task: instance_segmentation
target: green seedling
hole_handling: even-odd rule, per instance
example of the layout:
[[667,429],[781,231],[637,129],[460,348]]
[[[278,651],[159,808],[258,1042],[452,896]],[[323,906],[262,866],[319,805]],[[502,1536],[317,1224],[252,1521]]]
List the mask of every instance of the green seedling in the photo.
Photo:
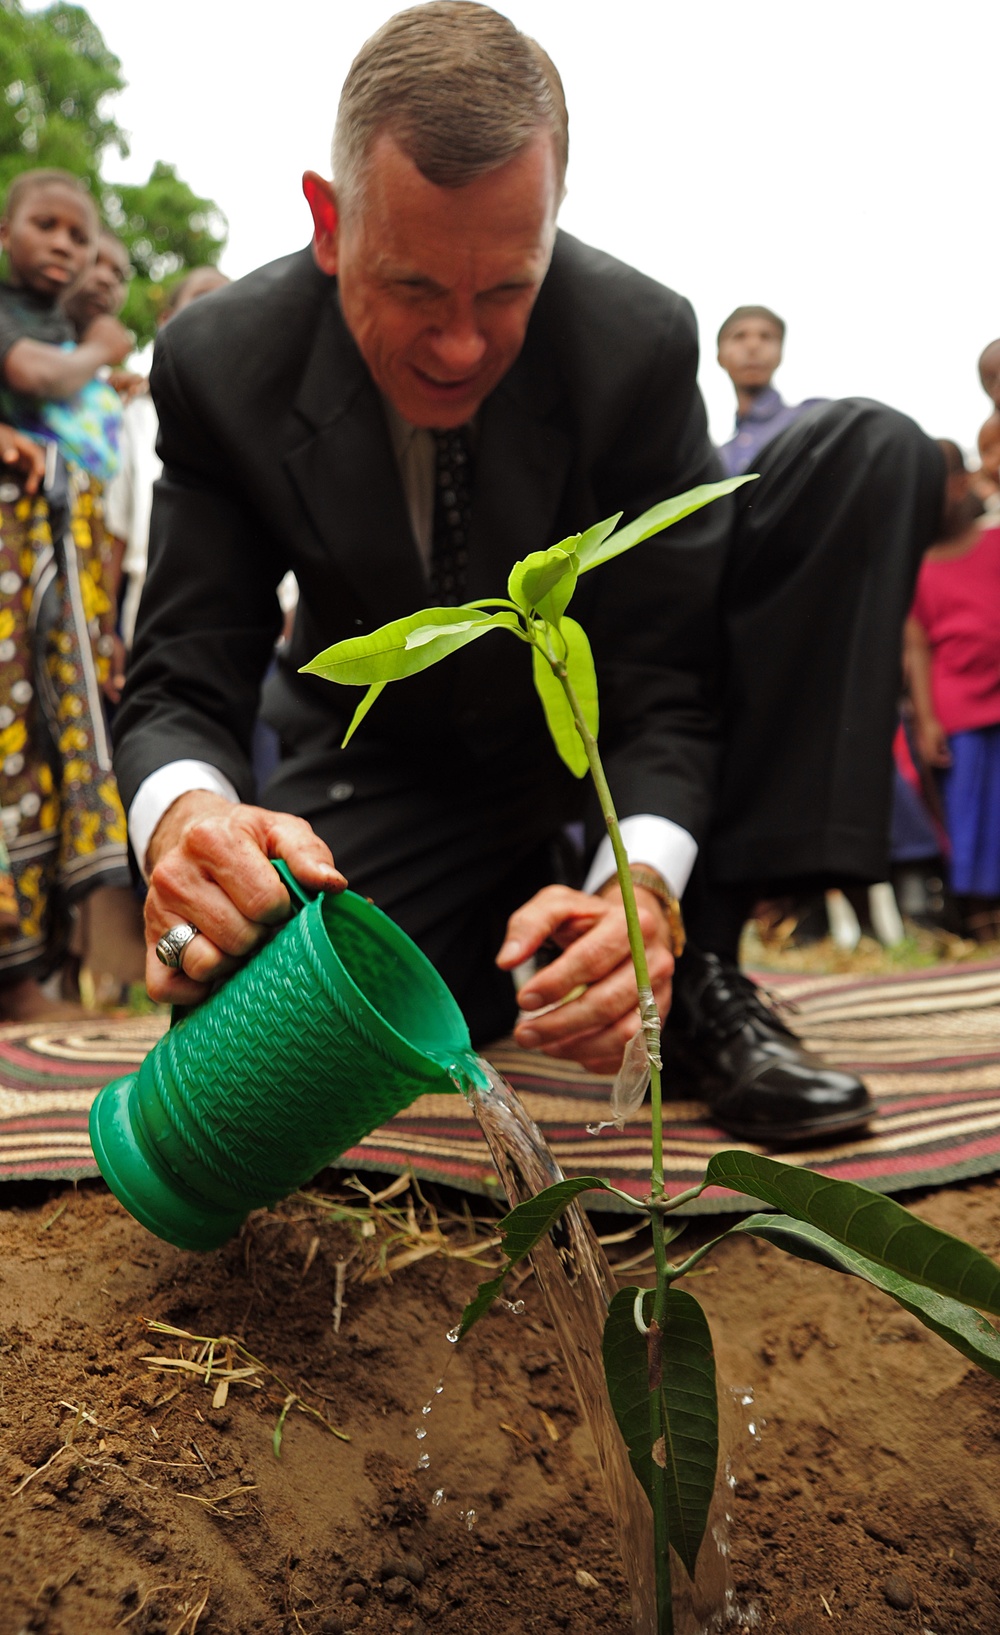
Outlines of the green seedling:
[[[507,1260],[499,1274],[483,1283],[463,1314],[458,1337],[464,1336],[500,1293],[510,1270],[534,1248],[582,1191],[605,1191],[648,1216],[656,1264],[653,1289],[623,1288],[610,1302],[602,1346],[610,1404],[653,1513],[658,1635],[673,1635],[670,1548],[692,1577],[707,1525],[718,1459],[718,1412],[713,1350],[707,1320],[695,1296],[675,1286],[717,1245],[736,1234],[757,1236],[800,1258],[861,1278],[885,1293],[970,1360],[1000,1379],[1000,1334],[981,1314],[1000,1316],[1000,1268],[975,1248],[923,1222],[899,1204],[867,1188],[736,1149],[715,1153],[700,1184],[671,1198],[664,1186],[660,1019],[651,987],[633,885],[609,787],[598,750],[598,688],[587,634],[566,612],[580,577],[754,478],[744,477],[706,485],[664,502],[620,529],[621,513],[514,564],[508,580],[508,597],[421,611],[328,649],[303,668],[332,681],[367,688],[343,742],[348,741],[388,683],[418,673],[479,638],[498,631],[529,646],[535,685],[556,750],[575,777],[590,774],[613,846],[637,984],[639,1025],[612,1090],[611,1111],[618,1125],[638,1109],[649,1085],[652,1121],[651,1195],[640,1204],[597,1176],[560,1182],[513,1209],[499,1225]],[[669,1213],[714,1185],[727,1188],[775,1211],[752,1214],[679,1264],[668,1261]]]

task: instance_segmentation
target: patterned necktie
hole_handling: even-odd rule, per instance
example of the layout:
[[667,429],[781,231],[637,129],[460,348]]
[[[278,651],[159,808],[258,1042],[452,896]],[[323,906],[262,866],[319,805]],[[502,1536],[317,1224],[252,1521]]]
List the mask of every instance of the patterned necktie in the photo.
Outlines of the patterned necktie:
[[435,430],[435,483],[432,545],[429,582],[433,605],[454,606],[462,601],[465,593],[471,506],[472,468],[468,429],[464,426],[448,430]]

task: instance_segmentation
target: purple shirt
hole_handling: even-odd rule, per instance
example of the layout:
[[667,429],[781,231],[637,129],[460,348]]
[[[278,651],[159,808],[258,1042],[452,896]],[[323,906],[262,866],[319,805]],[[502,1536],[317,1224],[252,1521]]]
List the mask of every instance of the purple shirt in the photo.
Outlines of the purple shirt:
[[730,476],[741,475],[754,465],[762,449],[809,409],[827,400],[809,399],[796,406],[786,405],[777,390],[769,386],[755,396],[748,411],[742,417],[738,412],[735,421],[735,435],[719,451],[725,471]]

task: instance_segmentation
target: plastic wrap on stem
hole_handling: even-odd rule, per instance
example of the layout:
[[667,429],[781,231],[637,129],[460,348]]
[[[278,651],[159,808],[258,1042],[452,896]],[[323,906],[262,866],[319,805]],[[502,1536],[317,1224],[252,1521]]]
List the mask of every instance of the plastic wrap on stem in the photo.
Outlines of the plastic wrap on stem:
[[660,1019],[657,1004],[651,987],[644,986],[639,989],[639,1007],[642,1031],[644,1035],[650,1062],[659,1069],[662,1065],[660,1050]]
[[611,1090],[610,1103],[613,1125],[622,1131],[627,1120],[637,1113],[643,1102],[650,1079],[650,1056],[645,1033],[640,1026],[626,1047],[622,1063]]

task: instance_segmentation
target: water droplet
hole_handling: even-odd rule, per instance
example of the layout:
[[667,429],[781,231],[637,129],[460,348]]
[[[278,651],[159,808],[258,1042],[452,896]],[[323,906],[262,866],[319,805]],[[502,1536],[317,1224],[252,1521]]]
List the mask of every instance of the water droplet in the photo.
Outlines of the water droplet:
[[434,1389],[435,1395],[439,1395],[443,1393],[444,1387],[444,1382],[441,1378]]
[[429,1467],[430,1463],[430,1456],[425,1452],[420,1455],[417,1462],[417,1467],[420,1469],[425,1469]]
[[471,1508],[464,1513],[463,1518],[467,1530],[471,1532],[475,1525],[477,1517],[476,1511]]
[[450,1343],[454,1344],[458,1342],[460,1335],[460,1325],[457,1325],[448,1331],[446,1337],[449,1342]]
[[752,1391],[749,1391],[741,1396],[740,1400],[742,1406],[751,1406],[754,1402],[754,1396]]
[[755,1422],[751,1420],[748,1423],[748,1431],[751,1436],[757,1436],[757,1428]]
[[421,1427],[416,1430],[415,1435],[417,1440],[424,1440],[428,1434],[426,1428]]
[[442,1504],[445,1496],[445,1490],[442,1488],[438,1488],[433,1493],[431,1502],[433,1506],[438,1507]]
[[429,1401],[423,1405],[421,1411],[422,1415],[427,1416],[432,1412],[433,1403]]

